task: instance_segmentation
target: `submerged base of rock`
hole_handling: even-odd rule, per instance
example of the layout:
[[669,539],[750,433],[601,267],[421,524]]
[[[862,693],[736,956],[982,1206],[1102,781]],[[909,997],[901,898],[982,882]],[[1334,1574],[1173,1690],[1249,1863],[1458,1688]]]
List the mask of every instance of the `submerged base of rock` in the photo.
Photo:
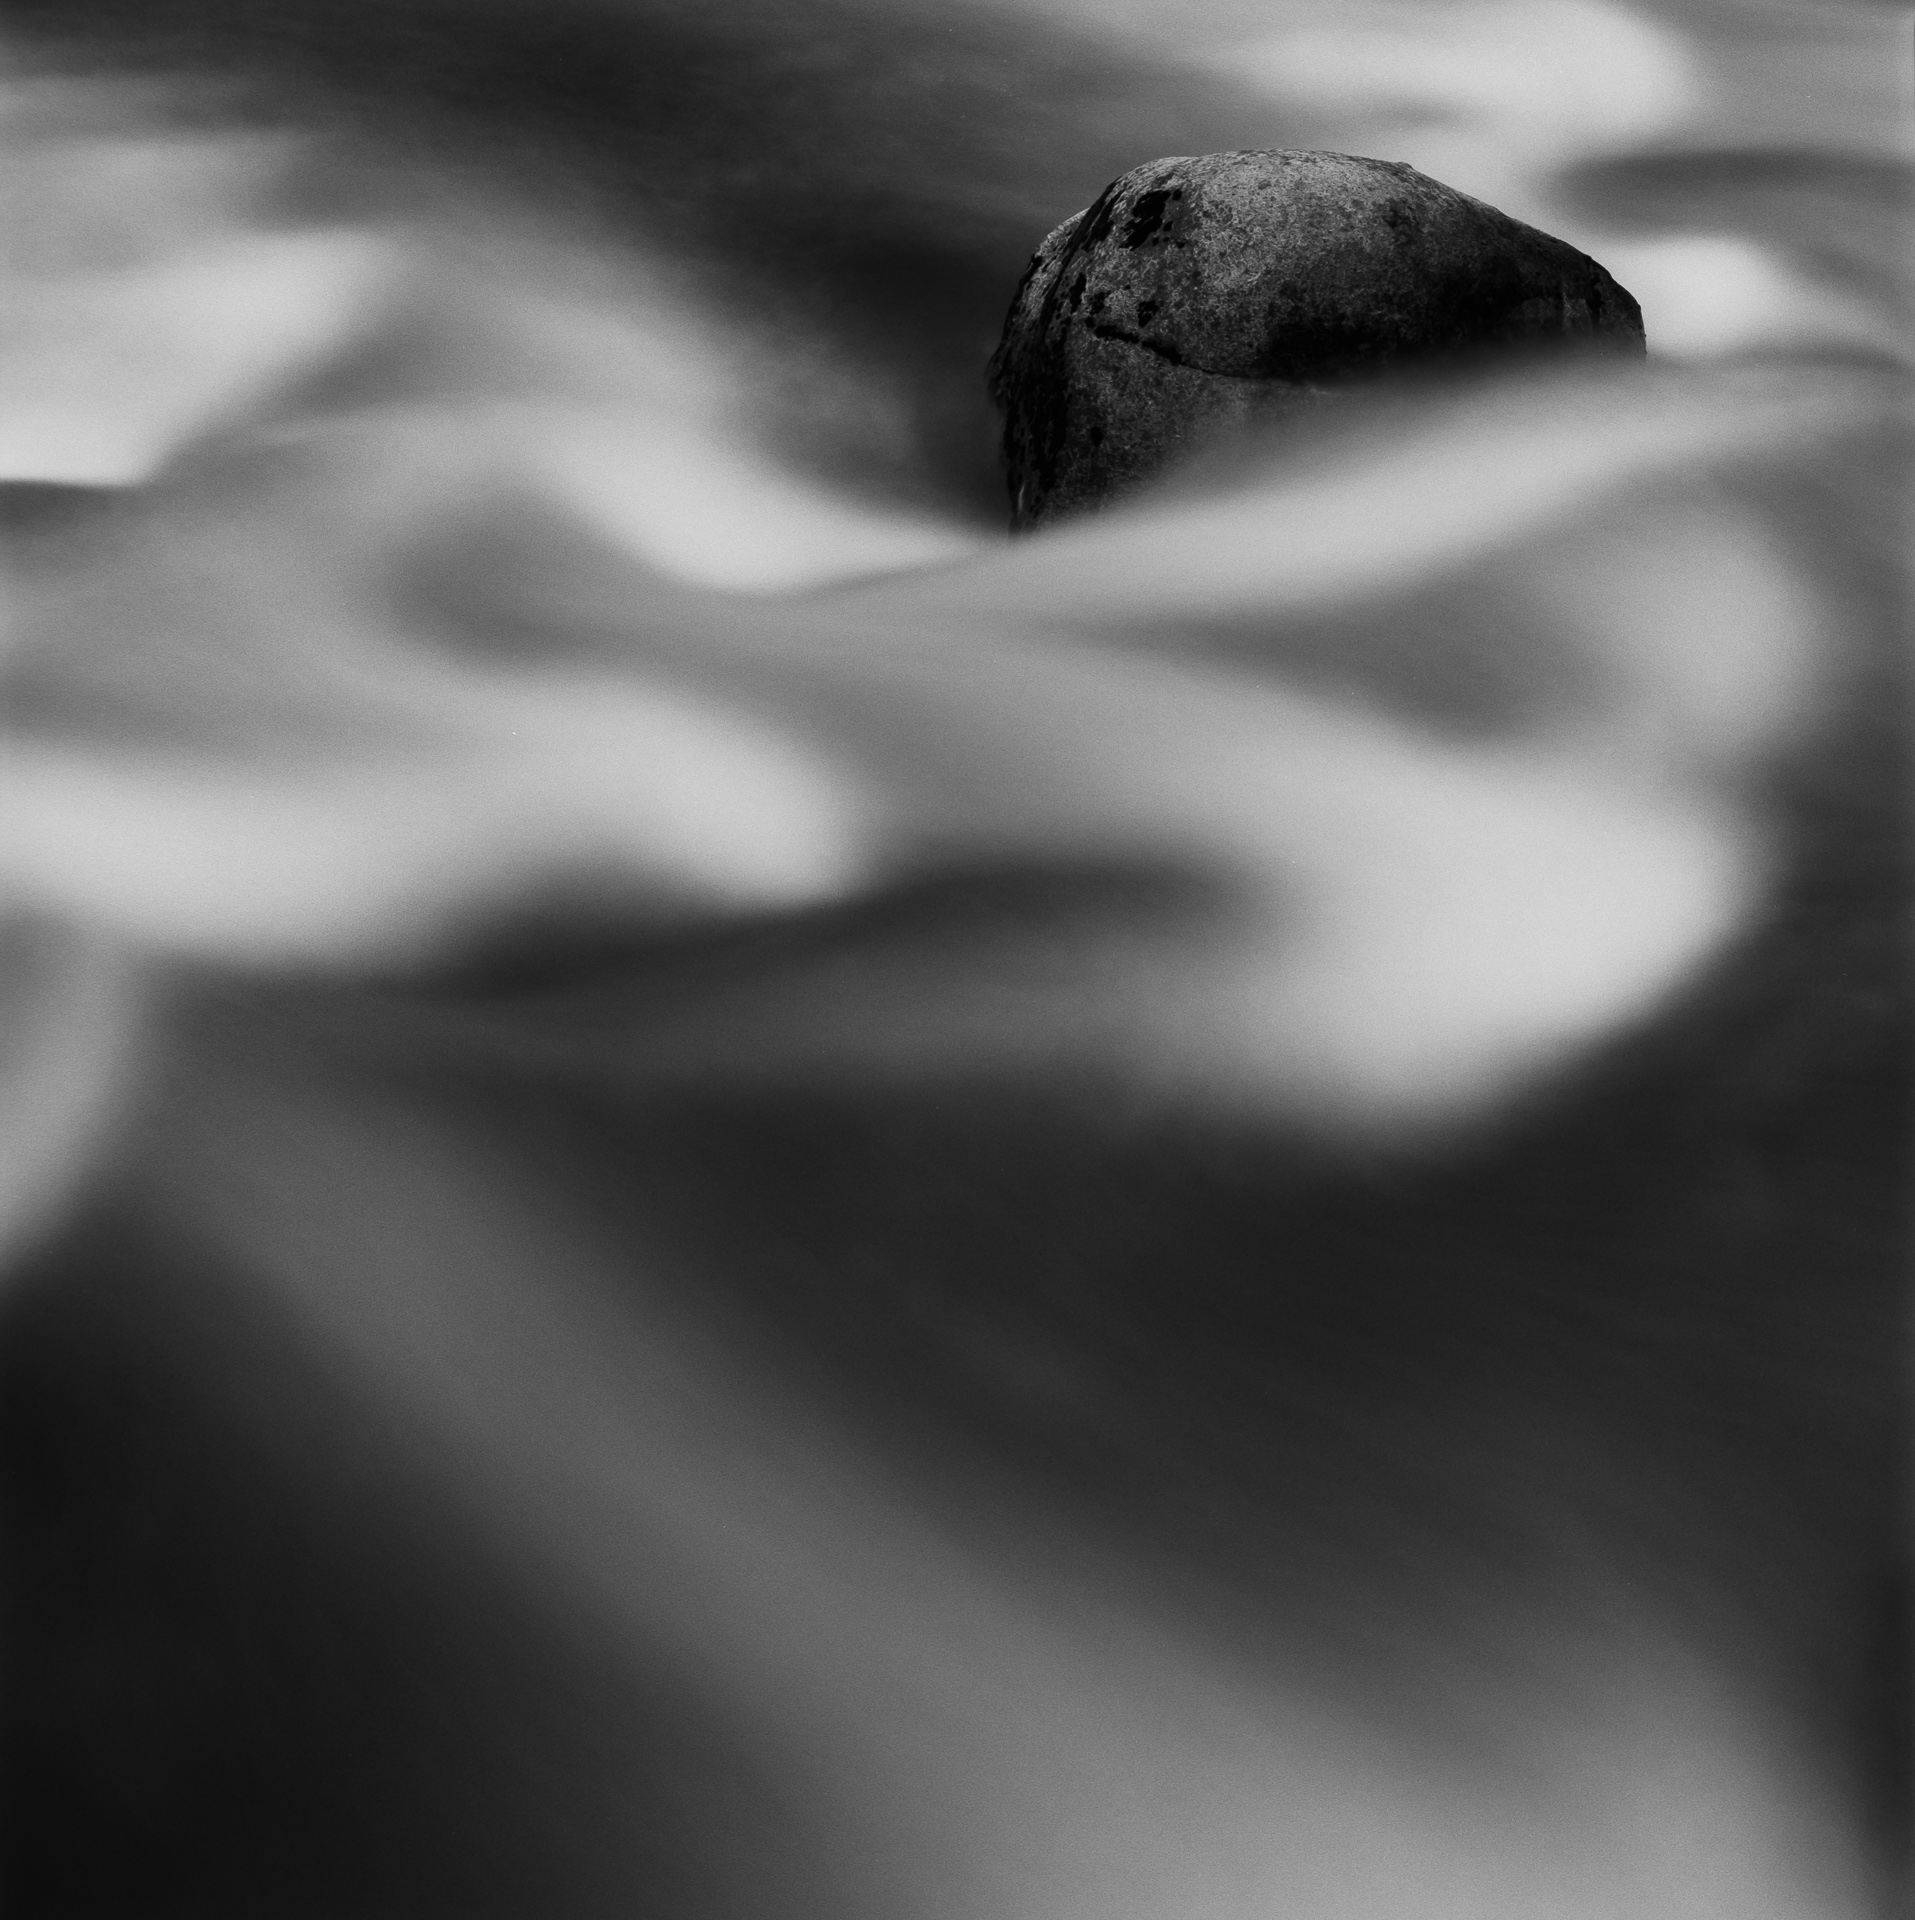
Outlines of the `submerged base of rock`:
[[990,370],[991,392],[1005,419],[1004,447],[1014,529],[1105,504],[1236,429],[1298,410],[1388,371],[1463,365],[1512,352],[1598,346],[1639,356],[1646,351],[1639,304],[1590,257],[1402,164],[1306,150],[1163,158],[1132,170],[1044,240],[1021,282]]

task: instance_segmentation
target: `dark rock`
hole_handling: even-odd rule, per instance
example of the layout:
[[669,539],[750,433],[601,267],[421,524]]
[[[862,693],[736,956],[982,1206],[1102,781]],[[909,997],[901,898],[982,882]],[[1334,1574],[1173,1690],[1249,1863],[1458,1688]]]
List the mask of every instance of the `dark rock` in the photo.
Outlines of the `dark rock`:
[[1514,350],[1598,345],[1640,356],[1645,348],[1639,304],[1588,256],[1402,164],[1307,150],[1168,157],[1131,170],[1042,242],[1020,285],[990,369],[991,394],[1005,417],[1004,447],[1015,529],[1104,504],[1239,426],[1288,413],[1386,371],[1465,363]]

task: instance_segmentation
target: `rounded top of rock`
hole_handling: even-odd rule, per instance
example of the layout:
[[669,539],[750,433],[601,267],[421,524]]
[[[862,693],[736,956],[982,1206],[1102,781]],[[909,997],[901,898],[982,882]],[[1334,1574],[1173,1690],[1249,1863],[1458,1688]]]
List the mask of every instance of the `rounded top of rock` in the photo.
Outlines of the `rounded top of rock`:
[[[1114,391],[1135,386],[1119,366],[1140,356],[1188,375],[1317,392],[1398,366],[1552,344],[1607,344],[1638,355],[1645,350],[1639,305],[1600,265],[1573,247],[1402,164],[1329,152],[1276,150],[1165,157],[1130,170],[1042,242],[1020,286],[990,373],[994,396],[1005,411],[1014,500],[1022,461],[1032,518],[1051,486],[1045,473],[1070,430],[1071,396]],[[1096,422],[1092,466],[1138,467],[1122,455],[1125,422],[1116,416]],[[1159,422],[1151,443],[1167,450],[1179,439]]]
[[1538,333],[1643,335],[1639,305],[1581,251],[1400,163],[1319,151],[1277,150],[1168,157],[1121,175],[1083,214],[1059,227],[1039,248],[1086,276],[1080,306],[1097,310],[1105,326],[1132,326],[1143,343],[1202,370],[1258,378],[1323,379],[1409,355],[1532,337]]

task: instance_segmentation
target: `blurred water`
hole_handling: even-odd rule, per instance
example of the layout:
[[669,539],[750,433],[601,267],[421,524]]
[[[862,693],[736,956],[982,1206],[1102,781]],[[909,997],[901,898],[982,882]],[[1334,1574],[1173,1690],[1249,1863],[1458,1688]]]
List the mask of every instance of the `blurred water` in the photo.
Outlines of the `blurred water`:
[[[1854,1062],[1893,1023],[1868,935],[1900,875],[1895,729],[1907,18],[1844,5],[1210,5],[1164,12],[1089,1],[1004,12],[915,9],[13,7],[0,315],[0,460],[15,511],[3,675],[0,1224],[37,1299],[67,1259],[104,1287],[211,1247],[277,1317],[182,1366],[282,1450],[309,1370],[350,1394],[385,1466],[341,1496],[338,1433],[282,1477],[342,1533],[444,1526],[544,1611],[505,1664],[576,1643],[611,1691],[662,1670],[686,1693],[657,1742],[720,1725],[776,1786],[772,1837],[678,1895],[648,1877],[650,1801],[542,1843],[553,1905],[501,1882],[471,1910],[1074,1916],[1863,1914],[1885,1871],[1857,1788],[1758,1624],[1787,1610],[1740,1554],[1819,1594],[1869,1551],[1761,1506],[1768,1460],[1740,1422],[1800,1437],[1831,1483],[1885,1472],[1874,1376],[1886,1250],[1867,1240],[1896,1123]],[[1002,532],[981,368],[1028,247],[1117,172],[1159,152],[1307,144],[1403,159],[1592,250],[1644,302],[1649,366],[1386,396],[1076,527],[1013,546]],[[173,1867],[193,1910],[440,1911],[370,1847],[331,1897],[269,1836],[237,1893]],[[555,1706],[550,1778],[489,1817],[544,1835],[590,1743]],[[286,1670],[326,1669],[325,1634],[262,1601],[244,1620]],[[737,1785],[674,1819],[711,1860],[749,1823]],[[62,1254],[101,1206],[133,1209],[140,1253]],[[1337,1331],[1255,1317],[1287,1261]],[[32,1684],[15,1745],[86,1717],[51,1681]],[[1134,1204],[1153,1279],[1138,1281],[1110,1219]],[[459,1822],[459,1740],[422,1743]],[[61,1908],[18,1845],[19,1912]],[[1809,958],[1737,971],[1783,924]],[[1138,1518],[1131,1479],[1194,1519]]]

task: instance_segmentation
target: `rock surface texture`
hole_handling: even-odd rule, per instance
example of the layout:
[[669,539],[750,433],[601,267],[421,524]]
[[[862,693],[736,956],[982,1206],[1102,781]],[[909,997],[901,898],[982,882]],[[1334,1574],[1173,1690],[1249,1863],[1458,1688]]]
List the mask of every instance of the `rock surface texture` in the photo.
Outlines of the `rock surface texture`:
[[1357,380],[1421,365],[1460,364],[1513,349],[1595,345],[1640,356],[1646,348],[1638,303],[1590,257],[1402,164],[1315,151],[1259,151],[1159,159],[1121,176],[1086,210],[1045,237],[1020,284],[988,376],[1003,417],[1014,529],[1105,504],[1234,428],[1314,404]]

